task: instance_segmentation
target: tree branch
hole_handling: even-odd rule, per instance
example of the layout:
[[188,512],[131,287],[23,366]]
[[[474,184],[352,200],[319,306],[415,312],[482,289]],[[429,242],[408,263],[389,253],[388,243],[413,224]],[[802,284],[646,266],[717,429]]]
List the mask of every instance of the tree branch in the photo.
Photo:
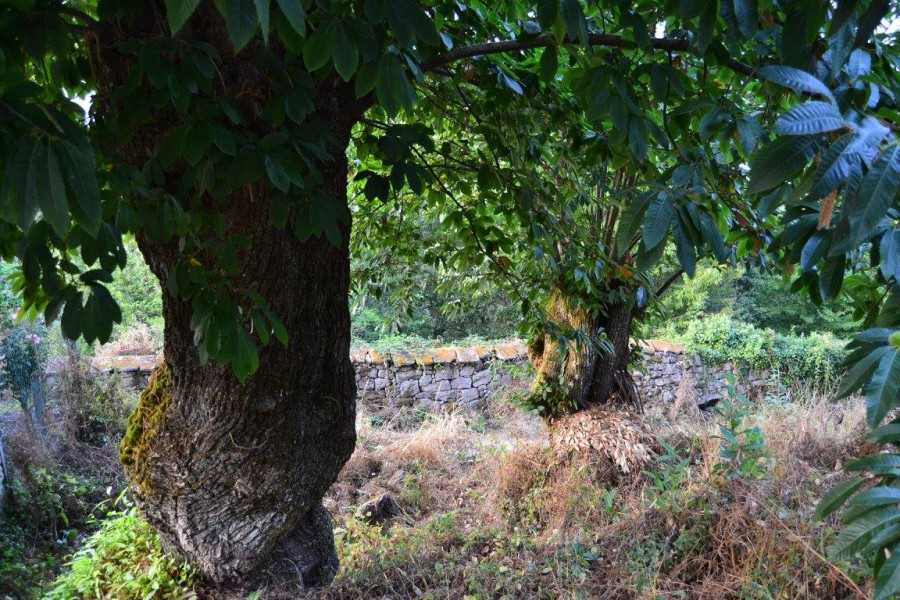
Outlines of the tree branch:
[[[513,52],[556,45],[560,42],[552,37],[543,35],[527,41],[511,40],[497,41],[458,47],[422,63],[421,67],[423,71],[433,71],[450,63],[462,59],[501,53]],[[634,49],[639,48],[636,44],[617,35],[595,33],[588,36],[588,45],[627,49]],[[652,47],[657,50],[686,52],[692,50],[689,40],[674,38],[651,38]],[[733,71],[756,78],[757,72],[755,68],[742,62],[732,59],[728,59],[725,64]],[[567,38],[563,43],[575,43]]]
[[683,269],[679,268],[673,275],[669,277],[655,293],[655,296],[658,297],[662,296],[682,275],[685,271]]

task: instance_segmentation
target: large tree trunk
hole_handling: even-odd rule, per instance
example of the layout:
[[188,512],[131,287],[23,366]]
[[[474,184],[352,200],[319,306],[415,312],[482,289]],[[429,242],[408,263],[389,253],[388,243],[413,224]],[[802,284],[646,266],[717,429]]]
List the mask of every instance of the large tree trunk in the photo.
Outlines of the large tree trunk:
[[[565,295],[561,289],[555,289],[548,300],[547,319],[559,329],[580,332],[586,335],[585,342],[580,344],[572,339],[562,343],[556,334],[549,330],[534,340],[529,349],[536,373],[531,392],[545,395],[544,405],[549,405],[545,414],[551,420],[559,416],[577,411],[592,405],[604,405],[615,399],[625,402],[636,401],[633,383],[628,371],[629,337],[633,315],[630,307],[623,303],[608,304],[600,316],[595,318]],[[605,338],[612,351],[605,350],[600,344]]]
[[[291,230],[277,230],[267,225],[264,217],[252,220],[257,227],[253,254],[245,263],[247,278],[260,284],[258,289],[282,318],[291,337],[287,350],[275,344],[262,349],[259,371],[242,386],[226,368],[200,363],[190,326],[191,306],[164,294],[165,336],[165,366],[154,375],[130,424],[121,454],[135,495],[145,517],[158,529],[166,546],[191,559],[215,582],[237,582],[264,566],[284,572],[276,576],[298,574],[305,586],[329,582],[337,568],[329,518],[321,506],[321,499],[352,452],[355,442],[355,382],[349,357],[350,327],[348,303],[349,265],[347,243],[338,248],[317,237],[300,244]],[[166,290],[170,267],[164,252],[143,241],[141,247]],[[335,183],[344,192],[345,180]]]
[[[234,188],[226,199],[203,198],[203,212],[217,214],[228,227],[224,235],[250,240],[249,249],[236,251],[240,276],[229,276],[229,288],[211,293],[257,292],[283,322],[291,339],[286,349],[276,342],[260,349],[259,370],[241,385],[229,368],[201,362],[191,325],[192,303],[169,293],[176,266],[190,259],[180,251],[177,239],[160,243],[138,231],[138,245],[162,287],[165,324],[164,365],[155,373],[132,418],[119,453],[143,516],[159,530],[165,547],[193,561],[214,583],[232,585],[269,576],[281,581],[292,578],[307,586],[329,583],[338,568],[330,519],[320,502],[355,446],[355,382],[349,355],[349,225],[339,225],[342,240],[337,246],[316,235],[301,243],[292,227],[275,228],[269,218],[274,189],[266,180]],[[223,20],[210,2],[204,2],[181,35],[214,44],[223,56],[215,80],[221,94],[234,100],[244,117],[243,126],[261,138],[277,129],[259,115],[259,108],[276,92],[270,74],[251,49],[233,55]],[[152,39],[168,35],[162,2],[156,0],[101,32],[94,60],[101,85],[93,106],[114,132],[116,119],[125,111],[115,93],[125,85],[138,57],[119,52],[123,40]],[[330,130],[330,157],[316,164],[325,184],[317,192],[327,194],[336,212],[347,211],[347,150],[351,128],[359,115],[352,87],[335,78],[317,83],[316,118]],[[130,137],[114,137],[110,145],[120,161],[141,170],[154,157],[156,145],[183,121],[169,107],[147,115]],[[184,163],[178,161],[165,174],[167,190],[177,197]],[[207,253],[199,255],[211,271],[216,269],[215,257]]]

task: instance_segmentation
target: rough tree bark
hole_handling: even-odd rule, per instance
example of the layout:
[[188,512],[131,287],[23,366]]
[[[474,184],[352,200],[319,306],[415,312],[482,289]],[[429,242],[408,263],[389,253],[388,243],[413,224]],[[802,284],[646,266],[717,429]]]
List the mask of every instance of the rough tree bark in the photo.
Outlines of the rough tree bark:
[[[322,498],[355,446],[355,381],[350,357],[349,274],[349,226],[341,226],[343,242],[337,248],[322,236],[299,242],[291,227],[279,229],[269,223],[268,202],[273,189],[265,182],[234,191],[225,203],[209,203],[229,224],[227,235],[243,235],[253,243],[251,249],[237,254],[242,276],[236,285],[259,292],[284,323],[291,339],[286,349],[276,342],[260,350],[260,369],[242,385],[227,368],[201,363],[190,324],[192,313],[190,304],[169,294],[168,282],[179,257],[177,242],[157,243],[138,233],[139,248],[162,285],[165,324],[164,365],[155,373],[130,422],[119,453],[143,516],[160,532],[165,547],[193,561],[214,583],[231,586],[268,574],[279,580],[294,579],[306,586],[328,583],[338,569],[330,518],[321,506]],[[125,83],[137,57],[118,53],[121,39],[150,39],[167,35],[162,2],[151,2],[141,12],[100,32],[95,51],[95,69],[101,84],[94,105],[99,117],[114,117],[120,108],[113,92]],[[186,29],[187,34],[215,45],[225,58],[217,76],[228,96],[238,98],[250,126],[254,126],[252,105],[272,93],[270,79],[247,50],[234,57],[222,19],[209,2],[202,5]],[[320,83],[316,114],[327,123],[335,140],[328,160],[318,165],[333,201],[346,208],[347,168],[346,149],[357,112],[352,88],[335,80]],[[155,146],[180,120],[171,110],[161,110],[140,126],[132,138],[112,148],[122,162],[141,168]],[[171,172],[172,194],[176,194],[178,171]],[[261,137],[268,124],[258,121]]]
[[[624,401],[634,401],[634,386],[628,370],[629,337],[633,315],[630,307],[624,304],[609,304],[598,318],[594,318],[583,308],[579,307],[558,288],[550,296],[547,308],[547,319],[558,325],[590,333],[593,343],[589,345],[568,341],[562,349],[559,339],[548,332],[540,336],[530,345],[530,354],[536,373],[532,388],[534,392],[557,394],[553,402],[560,408],[553,414],[547,414],[551,419],[589,406],[607,404],[615,396]],[[603,352],[598,345],[602,331],[614,350],[610,353]]]

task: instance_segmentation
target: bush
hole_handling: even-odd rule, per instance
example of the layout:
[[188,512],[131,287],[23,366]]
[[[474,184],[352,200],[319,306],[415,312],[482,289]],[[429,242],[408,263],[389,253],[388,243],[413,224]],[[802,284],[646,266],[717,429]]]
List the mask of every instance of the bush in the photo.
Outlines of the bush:
[[775,371],[790,380],[833,380],[837,372],[837,366],[844,354],[843,349],[844,342],[829,334],[814,333],[807,336],[781,334],[769,329],[759,328],[753,325],[734,320],[725,315],[719,314],[691,323],[684,335],[687,351],[700,355],[704,362],[715,364],[731,361],[741,368],[759,371],[767,369]]
[[144,521],[132,505],[119,512],[110,512],[98,530],[73,557],[68,565],[69,569],[55,581],[45,600],[93,599],[142,600],[152,598],[193,598],[193,588],[199,581],[199,571],[194,567],[164,554],[159,538],[151,526]]

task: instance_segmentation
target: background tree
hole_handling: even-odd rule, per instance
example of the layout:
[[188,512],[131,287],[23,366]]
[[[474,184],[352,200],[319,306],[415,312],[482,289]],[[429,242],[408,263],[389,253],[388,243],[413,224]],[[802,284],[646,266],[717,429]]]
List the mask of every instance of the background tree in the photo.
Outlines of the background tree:
[[[499,206],[520,223],[533,214],[535,246],[566,241],[543,231],[562,231],[580,214],[578,186],[600,184],[603,198],[638,187],[629,203],[647,201],[637,248],[634,258],[653,258],[671,230],[680,262],[690,273],[697,248],[718,243],[702,215],[714,222],[724,209],[709,187],[691,197],[695,178],[683,169],[680,190],[659,189],[659,182],[695,162],[720,183],[718,164],[733,165],[724,137],[737,130],[741,141],[758,138],[742,111],[744,98],[754,98],[756,66],[807,55],[833,8],[822,0],[786,5],[742,1],[586,5],[572,0],[494,5],[388,0],[338,3],[291,0],[187,0],[67,2],[56,0],[21,0],[0,5],[0,112],[1,134],[0,256],[21,261],[25,312],[59,320],[65,336],[105,341],[122,316],[106,285],[127,260],[122,233],[132,233],[163,290],[166,366],[155,374],[129,426],[120,454],[138,502],[169,548],[186,555],[216,583],[238,583],[263,569],[313,585],[329,581],[337,567],[329,520],[319,501],[354,448],[354,392],[350,360],[348,150],[351,137],[389,170],[367,178],[364,194],[371,199],[435,189],[451,205],[461,190],[445,182],[426,154],[469,155],[466,123],[445,116],[441,102],[420,103],[427,114],[411,110],[435,88],[458,90],[458,110],[473,109],[483,123],[509,124],[515,108],[534,133],[547,123],[546,151],[497,127],[479,170],[479,188],[498,200],[479,211],[461,208],[447,220],[489,219],[489,206]],[[554,283],[563,313],[590,309],[589,339],[600,326],[617,349],[631,321],[612,316],[631,307],[644,279],[612,269],[631,240],[567,258]],[[600,151],[585,173],[560,173],[558,186],[540,167],[581,148],[584,136],[604,132],[613,151]],[[457,230],[503,271],[507,240],[499,227],[470,225]],[[852,6],[860,16],[855,38],[863,45],[887,9],[877,1]],[[656,169],[645,157],[653,139],[658,148],[690,142],[678,164]],[[610,211],[627,207],[607,201],[593,231],[611,240]],[[620,370],[619,353],[604,353],[603,386]],[[744,249],[762,247],[754,223],[735,218],[747,233]],[[89,124],[71,99],[94,91]],[[576,265],[588,257],[605,270],[587,281]],[[667,103],[690,80],[688,97],[716,104]],[[526,184],[507,185],[502,172],[521,166]],[[572,290],[601,290],[586,303]],[[604,401],[608,393],[591,385],[591,396]],[[564,315],[562,328],[574,331],[573,318]],[[651,107],[644,85],[656,89]]]

